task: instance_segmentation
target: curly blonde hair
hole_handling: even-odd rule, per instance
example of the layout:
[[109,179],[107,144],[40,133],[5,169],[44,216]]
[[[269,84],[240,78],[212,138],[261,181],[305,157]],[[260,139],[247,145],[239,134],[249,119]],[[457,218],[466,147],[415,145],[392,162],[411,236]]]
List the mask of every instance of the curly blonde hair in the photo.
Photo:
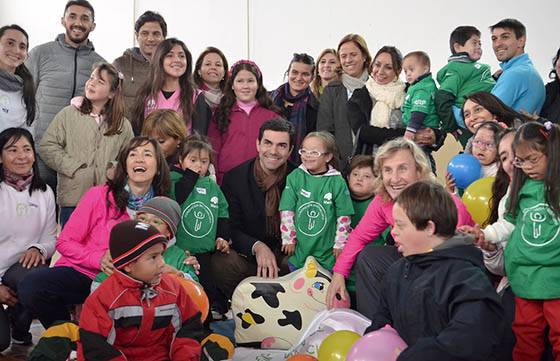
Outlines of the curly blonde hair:
[[426,180],[435,181],[435,177],[432,173],[430,163],[422,149],[415,143],[401,137],[387,142],[379,148],[376,154],[374,162],[374,171],[376,178],[374,184],[375,193],[381,195],[385,201],[392,200],[383,183],[382,168],[385,161],[399,151],[404,150],[409,151],[413,158],[416,166],[416,169],[420,175],[419,180]]

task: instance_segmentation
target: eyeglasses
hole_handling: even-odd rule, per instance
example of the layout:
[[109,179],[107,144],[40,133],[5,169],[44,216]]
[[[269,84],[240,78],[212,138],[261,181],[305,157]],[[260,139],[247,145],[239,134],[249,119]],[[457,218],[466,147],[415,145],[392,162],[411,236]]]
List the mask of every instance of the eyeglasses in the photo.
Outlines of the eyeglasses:
[[477,146],[481,148],[490,149],[488,150],[495,149],[496,147],[495,143],[480,141],[482,140],[473,140],[472,144]]
[[312,158],[318,158],[329,153],[325,152],[321,152],[314,150],[308,150],[304,148],[302,148],[298,150],[298,154],[302,156],[306,156]]
[[537,155],[530,158],[524,159],[518,158],[520,157],[515,157],[513,161],[513,165],[518,168],[522,168],[533,167],[541,160],[544,155],[544,153],[540,153],[540,155]]

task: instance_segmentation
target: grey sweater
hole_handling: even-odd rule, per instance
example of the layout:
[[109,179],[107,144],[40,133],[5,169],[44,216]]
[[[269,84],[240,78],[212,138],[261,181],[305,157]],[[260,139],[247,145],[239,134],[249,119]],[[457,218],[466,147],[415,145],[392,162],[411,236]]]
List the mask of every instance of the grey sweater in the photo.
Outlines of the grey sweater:
[[64,34],[59,34],[55,40],[38,46],[32,49],[25,64],[33,76],[37,89],[36,98],[38,109],[34,124],[36,141],[39,142],[55,115],[63,108],[69,105],[72,98],[78,95],[83,95],[85,83],[90,75],[94,64],[105,60],[94,51],[93,45],[89,40],[77,48],[73,48],[65,42]]

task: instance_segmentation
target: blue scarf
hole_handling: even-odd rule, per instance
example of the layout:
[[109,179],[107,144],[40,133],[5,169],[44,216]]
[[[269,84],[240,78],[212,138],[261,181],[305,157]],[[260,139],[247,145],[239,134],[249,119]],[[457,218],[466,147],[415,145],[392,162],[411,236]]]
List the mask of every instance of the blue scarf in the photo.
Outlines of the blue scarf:
[[296,135],[295,137],[294,148],[291,154],[290,158],[295,164],[301,164],[298,152],[304,137],[309,133],[307,126],[306,112],[311,93],[309,87],[304,91],[294,96],[290,92],[289,83],[285,83],[275,90],[272,97],[275,104],[282,109],[282,115],[294,125]]
[[154,194],[153,186],[150,186],[148,192],[143,195],[136,195],[131,192],[128,184],[126,184],[125,189],[128,193],[127,207],[135,211],[137,210],[142,206],[149,200],[154,197],[155,193]]

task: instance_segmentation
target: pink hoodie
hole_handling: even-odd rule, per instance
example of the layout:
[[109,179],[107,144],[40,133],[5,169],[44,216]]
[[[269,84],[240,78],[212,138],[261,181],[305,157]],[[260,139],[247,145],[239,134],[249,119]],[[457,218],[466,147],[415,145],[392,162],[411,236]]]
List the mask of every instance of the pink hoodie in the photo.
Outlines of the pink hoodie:
[[111,193],[109,197],[111,205],[107,205],[107,194],[109,190],[107,184],[90,188],[82,197],[73,213],[61,232],[56,242],[56,249],[61,255],[55,266],[65,266],[70,267],[93,279],[100,270],[101,259],[107,250],[110,232],[114,225],[130,218],[127,212],[120,213],[115,204]]
[[[374,240],[388,227],[394,225],[393,215],[392,217],[393,200],[384,201],[381,195],[377,195],[370,204],[358,225],[350,234],[347,242],[342,252],[336,261],[333,271],[348,277],[358,254],[365,246]],[[457,227],[464,225],[474,226],[475,224],[470,214],[460,199],[452,193],[452,197],[457,207],[458,213],[458,222]]]

